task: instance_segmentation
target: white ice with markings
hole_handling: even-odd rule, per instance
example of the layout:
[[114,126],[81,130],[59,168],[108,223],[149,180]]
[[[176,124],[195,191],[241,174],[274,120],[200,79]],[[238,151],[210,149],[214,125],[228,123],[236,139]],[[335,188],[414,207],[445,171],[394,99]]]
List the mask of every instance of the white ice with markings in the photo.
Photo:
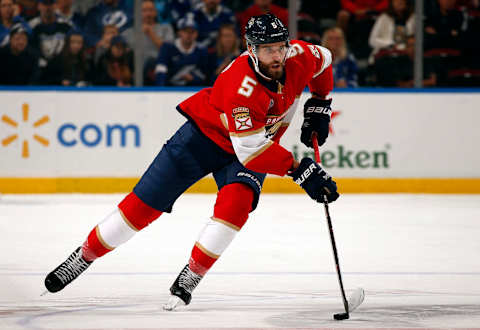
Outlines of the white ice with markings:
[[44,277],[82,243],[89,231],[112,210],[124,195],[0,195],[0,329],[142,329],[165,328],[382,328],[480,328],[480,195],[344,195],[330,207],[347,297],[357,286],[365,289],[366,297],[362,305],[346,321],[334,321],[332,315],[343,310],[323,208],[304,195],[265,194],[248,222],[196,290],[190,305],[180,311],[166,312],[161,307],[169,298],[168,288],[186,263],[198,234],[212,212],[215,195],[183,195],[175,206],[172,214],[163,216],[124,245],[97,261],[79,278],[60,292],[41,297]]

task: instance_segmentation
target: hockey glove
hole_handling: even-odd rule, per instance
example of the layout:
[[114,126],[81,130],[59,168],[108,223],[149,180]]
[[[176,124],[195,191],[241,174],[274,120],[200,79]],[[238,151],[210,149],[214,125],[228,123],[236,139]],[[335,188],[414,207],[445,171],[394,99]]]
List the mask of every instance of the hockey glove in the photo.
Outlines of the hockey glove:
[[324,145],[329,133],[329,126],[331,114],[331,99],[326,100],[317,98],[309,98],[304,105],[304,119],[301,131],[301,142],[308,147],[312,147],[311,137],[313,132],[317,133],[319,146]]
[[329,203],[335,201],[339,196],[336,184],[332,179],[330,175],[324,171],[320,165],[309,158],[306,157],[302,159],[298,168],[289,174],[293,177],[293,180],[303,188],[310,197],[320,203],[324,201],[323,195],[326,195]]

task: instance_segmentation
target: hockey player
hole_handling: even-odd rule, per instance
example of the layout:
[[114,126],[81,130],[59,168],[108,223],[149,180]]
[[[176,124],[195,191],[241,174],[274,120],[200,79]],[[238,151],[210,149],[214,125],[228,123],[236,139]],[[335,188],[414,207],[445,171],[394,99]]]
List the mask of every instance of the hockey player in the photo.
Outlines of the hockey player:
[[300,140],[308,146],[312,144],[311,137],[313,132],[318,133],[320,145],[327,139],[331,109],[331,99],[325,99],[332,89],[331,55],[327,49],[301,41],[289,40],[287,30],[279,19],[270,14],[250,18],[246,28],[247,52],[237,58],[220,75],[212,88],[205,88],[181,103],[177,108],[188,120],[167,142],[134,188],[120,203],[115,211],[109,215],[92,230],[83,244],[45,278],[45,286],[51,292],[60,291],[90,266],[92,262],[133,237],[135,233],[148,225],[164,212],[170,212],[175,201],[187,188],[208,173],[212,173],[219,188],[213,214],[201,232],[193,247],[189,261],[177,277],[170,289],[171,297],[164,307],[168,311],[190,303],[192,292],[245,223],[249,213],[256,208],[263,181],[267,173],[291,176],[314,201],[322,202],[325,195],[330,203],[338,198],[336,183],[316,162],[309,158],[303,158],[300,163],[295,160],[292,154],[277,143],[292,119],[300,95],[307,85],[313,96],[304,104],[304,121]]

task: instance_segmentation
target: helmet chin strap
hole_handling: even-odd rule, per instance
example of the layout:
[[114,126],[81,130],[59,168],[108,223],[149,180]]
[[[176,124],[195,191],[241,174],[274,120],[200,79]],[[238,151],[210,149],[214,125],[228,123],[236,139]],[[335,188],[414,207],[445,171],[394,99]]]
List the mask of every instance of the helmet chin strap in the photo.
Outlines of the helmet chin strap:
[[[255,70],[260,76],[268,81],[272,81],[273,79],[269,77],[262,73],[259,67],[259,62],[258,57],[256,53],[256,45],[254,45],[247,43],[248,54],[249,56],[252,60],[253,61]],[[286,61],[286,60],[289,56],[291,48],[289,43],[291,42],[287,41],[287,51],[282,62],[284,65]],[[251,48],[251,52],[248,48],[249,45]]]
[[284,65],[286,61],[290,56],[292,49],[290,42],[290,41],[289,39],[286,43],[287,49],[287,51],[283,60]]
[[273,79],[263,74],[260,70],[258,63],[259,62],[258,57],[256,53],[256,45],[247,44],[251,47],[251,52],[249,48],[249,50],[248,53],[254,64],[255,70],[260,76],[268,81],[274,80]]

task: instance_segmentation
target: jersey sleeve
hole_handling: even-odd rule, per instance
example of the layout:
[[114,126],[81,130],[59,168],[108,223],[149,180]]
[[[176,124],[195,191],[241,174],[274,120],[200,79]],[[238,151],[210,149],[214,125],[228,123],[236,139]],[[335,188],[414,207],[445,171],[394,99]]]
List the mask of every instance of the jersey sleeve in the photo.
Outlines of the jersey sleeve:
[[331,53],[327,48],[317,45],[308,45],[308,47],[313,56],[315,64],[314,74],[311,80],[308,84],[310,91],[323,97],[327,96],[333,89],[332,57]]
[[292,166],[293,162],[293,155],[287,150],[267,137],[265,126],[269,99],[263,93],[256,90],[256,88],[261,89],[260,85],[253,76],[246,75],[242,82],[239,86],[232,85],[234,94],[226,104],[224,111],[226,116],[230,138],[233,148],[238,159],[245,167],[251,170],[262,173],[269,173],[284,176]]

